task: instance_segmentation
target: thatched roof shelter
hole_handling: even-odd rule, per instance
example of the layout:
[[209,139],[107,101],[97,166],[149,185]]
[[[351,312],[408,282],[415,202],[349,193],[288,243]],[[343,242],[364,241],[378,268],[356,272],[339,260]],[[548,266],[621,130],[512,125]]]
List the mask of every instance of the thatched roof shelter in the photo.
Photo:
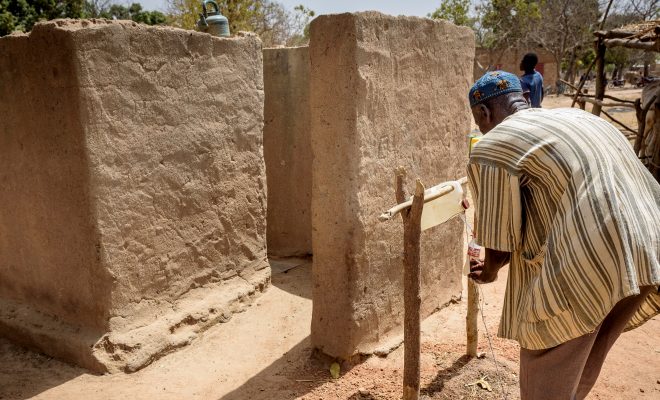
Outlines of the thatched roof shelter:
[[620,46],[628,48],[643,49],[641,50],[660,52],[660,20],[646,21],[628,25],[607,31],[599,31],[595,32],[596,37],[602,40],[605,47],[613,47]]

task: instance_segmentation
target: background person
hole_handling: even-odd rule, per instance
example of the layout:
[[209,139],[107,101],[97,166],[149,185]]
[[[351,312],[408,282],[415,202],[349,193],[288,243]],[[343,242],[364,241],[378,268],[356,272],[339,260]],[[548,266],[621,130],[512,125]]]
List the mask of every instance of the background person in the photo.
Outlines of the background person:
[[525,72],[520,78],[520,79],[523,92],[529,92],[529,101],[532,108],[540,108],[544,97],[543,88],[543,77],[535,68],[538,63],[538,56],[534,53],[526,53],[520,63],[520,70]]

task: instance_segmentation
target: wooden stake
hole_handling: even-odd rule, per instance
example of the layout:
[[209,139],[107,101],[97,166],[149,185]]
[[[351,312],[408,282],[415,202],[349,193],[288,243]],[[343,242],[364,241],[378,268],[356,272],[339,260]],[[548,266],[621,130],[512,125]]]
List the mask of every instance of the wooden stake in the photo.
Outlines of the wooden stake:
[[478,339],[478,322],[479,300],[479,293],[477,284],[470,278],[468,278],[467,291],[468,305],[466,317],[467,349],[466,354],[471,357],[477,357]]
[[[605,91],[605,58],[606,48],[603,43],[602,39],[598,39],[596,45],[596,77],[595,99],[602,101],[604,97]],[[592,109],[592,114],[599,116],[601,111],[602,105],[595,103]]]
[[[420,258],[421,217],[424,204],[424,185],[417,179],[412,206],[408,209],[401,212],[404,228],[404,365],[403,388],[403,400],[418,400],[420,391],[420,348],[421,336],[420,332],[421,314],[421,281]],[[405,168],[399,167],[396,172],[396,202],[401,203],[407,200],[404,191]]]

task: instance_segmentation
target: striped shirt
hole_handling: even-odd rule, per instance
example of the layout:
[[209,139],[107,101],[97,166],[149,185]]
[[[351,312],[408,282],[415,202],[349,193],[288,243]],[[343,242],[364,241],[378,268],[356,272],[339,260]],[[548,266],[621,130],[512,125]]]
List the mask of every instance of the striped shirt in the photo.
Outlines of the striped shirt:
[[[534,350],[550,348],[594,330],[619,300],[639,293],[639,286],[660,285],[660,186],[638,160],[625,137],[605,120],[577,109],[530,109],[517,112],[488,133],[472,150],[468,170],[474,200],[477,241],[484,247],[512,253],[499,336],[517,340],[523,348]],[[626,328],[632,329],[660,312],[660,296],[655,290]]]

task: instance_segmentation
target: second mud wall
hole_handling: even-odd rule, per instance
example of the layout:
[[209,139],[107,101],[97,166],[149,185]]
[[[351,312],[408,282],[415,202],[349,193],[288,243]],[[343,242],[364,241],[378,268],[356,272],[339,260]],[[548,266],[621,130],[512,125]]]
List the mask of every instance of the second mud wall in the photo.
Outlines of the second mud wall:
[[[372,353],[389,337],[400,334],[403,321],[402,223],[398,218],[386,223],[378,222],[377,216],[394,204],[394,169],[401,165],[408,170],[410,189],[418,176],[428,186],[464,177],[467,158],[466,135],[470,128],[467,92],[471,83],[474,54],[474,40],[472,30],[441,21],[408,17],[392,17],[377,13],[358,13],[317,17],[311,24],[310,58],[311,62],[311,119],[313,167],[312,212],[314,265],[313,308],[311,339],[314,346],[333,356],[347,358],[357,353]],[[461,294],[461,271],[463,259],[463,226],[459,219],[422,232],[422,316],[426,316]]]
[[267,240],[269,255],[280,256],[298,256],[312,254],[311,198],[312,180],[312,164],[309,99],[309,47],[267,49],[263,50],[265,99],[264,112],[264,154],[268,185]]

